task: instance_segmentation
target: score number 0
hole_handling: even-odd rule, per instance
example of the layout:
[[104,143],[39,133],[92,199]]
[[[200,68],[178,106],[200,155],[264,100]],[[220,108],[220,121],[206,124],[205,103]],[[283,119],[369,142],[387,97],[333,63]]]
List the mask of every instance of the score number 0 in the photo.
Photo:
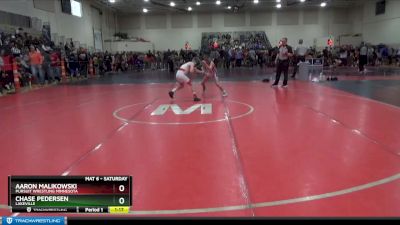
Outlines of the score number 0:
[[[120,185],[118,189],[120,192],[124,192],[125,190],[125,186],[124,185]],[[122,197],[120,199],[119,197],[119,202],[122,206],[125,202],[125,199]]]

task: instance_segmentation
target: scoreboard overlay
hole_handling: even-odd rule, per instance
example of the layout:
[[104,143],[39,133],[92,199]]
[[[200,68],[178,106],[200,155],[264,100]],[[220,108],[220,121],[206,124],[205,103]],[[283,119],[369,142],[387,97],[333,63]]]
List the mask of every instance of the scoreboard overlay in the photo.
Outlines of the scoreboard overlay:
[[52,213],[128,213],[130,206],[132,206],[132,176],[8,176],[8,190],[9,194],[8,203],[13,212]]

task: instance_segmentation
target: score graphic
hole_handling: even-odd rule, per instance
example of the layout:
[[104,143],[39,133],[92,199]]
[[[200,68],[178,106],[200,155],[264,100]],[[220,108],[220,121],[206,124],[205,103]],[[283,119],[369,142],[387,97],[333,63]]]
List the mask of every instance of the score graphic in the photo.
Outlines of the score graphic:
[[38,213],[42,212],[49,213],[120,213],[129,213],[129,208],[132,204],[132,176],[53,176],[9,176],[8,184],[9,186],[9,200],[8,204],[12,208],[12,212],[31,212]]

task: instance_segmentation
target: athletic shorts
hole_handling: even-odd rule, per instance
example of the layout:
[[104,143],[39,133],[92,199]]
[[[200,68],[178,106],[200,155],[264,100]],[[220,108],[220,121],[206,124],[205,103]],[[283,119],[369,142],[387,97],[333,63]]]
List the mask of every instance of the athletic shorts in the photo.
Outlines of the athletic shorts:
[[217,82],[218,80],[218,78],[217,73],[207,73],[206,76],[208,78],[214,78]]
[[179,70],[178,70],[176,74],[176,80],[180,83],[188,83],[190,80],[185,74],[183,71]]

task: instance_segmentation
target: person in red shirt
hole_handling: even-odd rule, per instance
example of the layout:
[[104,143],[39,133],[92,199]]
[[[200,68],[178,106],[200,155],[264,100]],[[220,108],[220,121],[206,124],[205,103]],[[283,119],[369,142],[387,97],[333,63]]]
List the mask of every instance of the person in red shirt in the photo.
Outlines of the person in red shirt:
[[13,85],[13,65],[12,67],[13,62],[13,58],[10,53],[4,50],[1,51],[1,56],[3,63],[1,70],[3,71],[2,75],[0,77],[0,81],[5,89],[10,90]]
[[30,45],[30,51],[29,56],[30,60],[31,68],[32,75],[36,77],[38,83],[39,83],[42,85],[44,85],[44,72],[42,68],[43,58],[42,54],[32,45],[31,47]]
[[61,60],[60,53],[57,51],[53,51],[51,54],[51,67],[54,78],[60,81],[60,74]]

